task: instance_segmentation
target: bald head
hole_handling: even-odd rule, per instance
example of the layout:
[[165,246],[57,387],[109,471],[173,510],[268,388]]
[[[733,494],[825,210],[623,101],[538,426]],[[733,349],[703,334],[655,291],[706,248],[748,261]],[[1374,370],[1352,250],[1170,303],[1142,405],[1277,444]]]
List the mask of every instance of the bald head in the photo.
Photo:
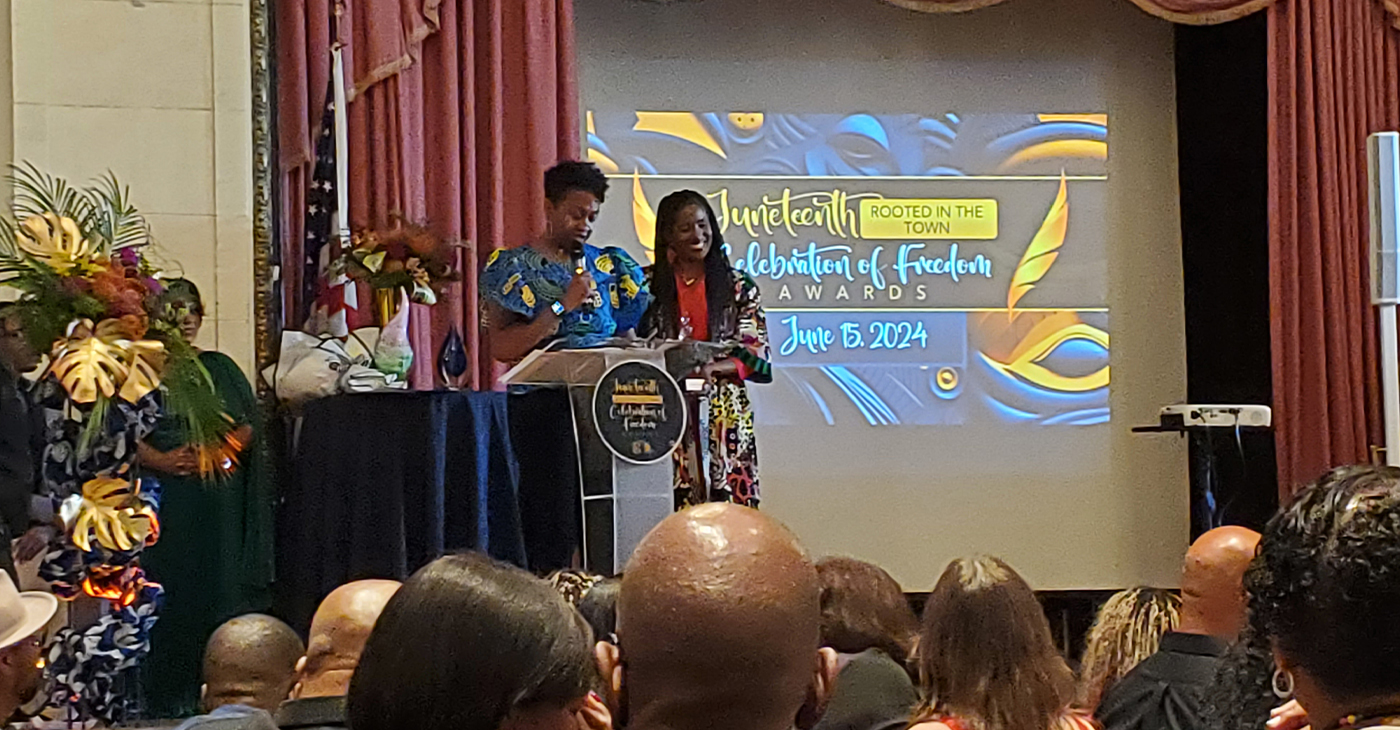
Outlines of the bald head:
[[287,698],[295,677],[295,666],[304,649],[302,642],[293,630],[280,620],[261,614],[248,614],[230,620],[218,628],[209,639],[205,649],[203,703],[206,713],[223,705],[242,704],[272,712]]
[[306,655],[297,665],[298,681],[292,693],[294,699],[345,695],[367,640],[385,606],[403,584],[390,580],[366,580],[352,582],[336,588],[321,603],[312,620]]
[[724,727],[736,730],[791,727],[809,692],[822,682],[827,655],[820,651],[820,584],[814,565],[789,529],[756,510],[729,504],[709,504],[682,511],[659,523],[637,548],[625,571],[618,603],[618,627],[626,669],[625,684],[632,727]]
[[1181,616],[1178,631],[1210,635],[1234,641],[1245,621],[1245,596],[1242,584],[1243,575],[1254,556],[1260,536],[1257,532],[1243,527],[1225,526],[1205,532],[1190,546],[1185,559],[1181,583],[1182,599]]

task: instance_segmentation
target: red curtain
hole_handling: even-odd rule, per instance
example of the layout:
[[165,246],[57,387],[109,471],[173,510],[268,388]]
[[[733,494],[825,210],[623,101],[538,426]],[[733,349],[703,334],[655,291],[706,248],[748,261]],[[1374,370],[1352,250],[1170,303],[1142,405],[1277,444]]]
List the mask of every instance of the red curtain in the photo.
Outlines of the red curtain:
[[[339,26],[352,96],[349,106],[350,220],[354,229],[386,227],[401,221],[425,224],[443,237],[464,242],[458,259],[462,277],[432,308],[413,304],[411,331],[416,355],[411,377],[416,388],[434,388],[438,348],[451,328],[459,330],[474,366],[467,384],[474,388],[491,387],[495,380],[478,331],[477,271],[493,249],[523,242],[543,225],[542,172],[560,159],[578,156],[579,130],[571,0],[347,0]],[[325,78],[319,67],[328,67],[328,49],[318,48],[311,37],[330,0],[285,0],[299,9],[280,9],[279,42],[281,122],[283,139],[310,140],[320,115]],[[301,206],[293,205],[309,174],[309,156],[283,154],[284,242],[299,242]],[[300,258],[283,251],[283,261],[294,262]],[[362,302],[361,311],[367,317],[371,308]]]
[[1369,296],[1367,181],[1365,141],[1369,133],[1400,128],[1400,35],[1383,2],[1368,0],[1281,0],[1269,12],[1270,175],[1270,248],[1274,407],[1280,491],[1284,497],[1331,466],[1370,460],[1369,445],[1382,443],[1377,328]]
[[[1132,0],[1139,8],[1148,13],[1173,22],[1200,25],[1221,23],[1236,19],[1268,7],[1276,0]],[[921,12],[962,12],[999,4],[1005,0],[883,0],[888,3],[904,8]],[[1387,2],[1396,2],[1400,0],[1383,0]]]

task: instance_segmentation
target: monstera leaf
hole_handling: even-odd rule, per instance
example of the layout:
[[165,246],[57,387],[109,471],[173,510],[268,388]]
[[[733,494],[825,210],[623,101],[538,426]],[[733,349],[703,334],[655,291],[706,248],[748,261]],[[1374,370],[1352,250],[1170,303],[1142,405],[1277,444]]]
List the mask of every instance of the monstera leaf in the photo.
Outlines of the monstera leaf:
[[80,264],[88,262],[96,252],[96,248],[83,234],[77,222],[67,217],[60,217],[52,212],[37,216],[32,216],[22,221],[16,230],[16,241],[20,249],[31,256],[42,261],[61,274]]
[[130,342],[119,336],[104,338],[94,332],[91,320],[77,320],[69,326],[66,340],[58,346],[51,369],[52,374],[57,378],[75,403],[86,404],[95,402],[100,395],[109,398],[113,397],[128,377],[129,369],[126,363],[126,345]]
[[163,343],[152,340],[131,341],[127,348],[127,358],[128,374],[118,394],[120,398],[130,403],[135,403],[159,387],[166,360],[166,353]]
[[91,551],[91,541],[94,535],[99,545],[113,551],[130,551],[135,545],[147,542],[155,532],[154,514],[136,498],[140,487],[120,478],[99,477],[88,481],[83,485],[81,495],[73,495],[66,500],[61,509],[61,515],[66,523],[71,524],[71,537],[74,545],[84,552]]

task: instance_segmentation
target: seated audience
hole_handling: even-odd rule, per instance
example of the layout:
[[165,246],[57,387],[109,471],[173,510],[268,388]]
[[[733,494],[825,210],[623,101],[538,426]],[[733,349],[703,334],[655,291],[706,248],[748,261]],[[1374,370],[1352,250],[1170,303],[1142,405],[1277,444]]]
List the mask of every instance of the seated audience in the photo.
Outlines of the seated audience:
[[835,651],[821,647],[820,585],[816,570],[793,534],[772,518],[748,507],[719,503],[694,507],[665,518],[638,545],[623,576],[617,609],[619,645],[598,644],[598,662],[621,722],[630,730],[666,729],[783,730],[813,728],[829,696],[836,671]]
[[204,711],[210,713],[224,706],[238,706],[273,712],[288,696],[296,678],[296,664],[306,650],[301,640],[291,628],[276,618],[260,614],[247,614],[227,621],[212,634],[206,646],[203,667],[204,684],[201,690],[201,700]]
[[[1290,505],[1270,520],[1259,543],[1258,554],[1245,577],[1250,623],[1248,634],[1271,653],[1274,666],[1268,684],[1278,704],[1294,699],[1269,721],[1270,728],[1297,727],[1362,729],[1400,724],[1400,626],[1395,610],[1400,594],[1400,468],[1370,466],[1336,468],[1296,495]],[[1240,687],[1240,698],[1247,699],[1256,688]]]
[[1137,587],[1117,592],[1101,607],[1088,634],[1080,668],[1078,703],[1080,707],[1091,712],[1096,710],[1105,692],[1139,663],[1157,651],[1162,635],[1176,628],[1181,600],[1170,591],[1147,587]]
[[872,730],[876,728],[903,728],[918,697],[905,665],[918,632],[918,622],[898,582],[879,566],[850,558],[832,557],[819,561],[816,566],[821,585],[822,644],[837,651],[839,674],[832,697],[816,730]]
[[954,559],[941,575],[926,603],[917,661],[923,699],[910,724],[916,730],[1088,730],[1095,726],[1090,718],[1071,709],[1075,690],[1073,673],[1055,648],[1048,621],[1030,586],[1005,562],[990,557]]
[[321,603],[312,620],[306,654],[297,664],[297,681],[292,690],[290,700],[282,704],[276,713],[276,723],[283,730],[304,730],[346,727],[345,697],[367,640],[386,604],[401,586],[400,582],[387,580],[364,580],[349,583],[333,590]]
[[58,600],[50,594],[37,592],[19,592],[8,574],[0,574],[0,722],[8,721],[18,708],[33,699],[42,684],[42,632],[58,610]]
[[349,725],[357,730],[569,730],[608,727],[606,709],[589,693],[596,676],[590,662],[591,632],[581,618],[549,584],[519,569],[474,553],[442,557],[415,573],[388,602],[364,648],[347,697]]
[[1182,605],[1177,629],[1162,636],[1159,649],[1106,691],[1095,715],[1106,730],[1200,730],[1204,727],[1203,712],[1204,696],[1230,643],[1235,640],[1245,621],[1245,598],[1241,580],[1258,544],[1259,534],[1246,528],[1229,526],[1208,531],[1195,541],[1187,552],[1181,580]]

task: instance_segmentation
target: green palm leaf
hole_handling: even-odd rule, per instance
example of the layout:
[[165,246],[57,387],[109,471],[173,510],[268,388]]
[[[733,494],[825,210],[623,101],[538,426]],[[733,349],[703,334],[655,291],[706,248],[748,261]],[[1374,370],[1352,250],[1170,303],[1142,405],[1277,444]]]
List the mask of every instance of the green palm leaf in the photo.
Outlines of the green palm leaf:
[[50,212],[73,219],[85,234],[90,231],[95,211],[90,196],[83,190],[73,187],[65,180],[41,171],[30,162],[12,166],[10,180],[14,189],[14,216],[17,221]]
[[134,246],[143,246],[152,242],[149,225],[144,216],[131,204],[129,188],[120,184],[114,174],[109,171],[95,181],[94,185],[84,191],[95,214],[93,234],[113,250]]

